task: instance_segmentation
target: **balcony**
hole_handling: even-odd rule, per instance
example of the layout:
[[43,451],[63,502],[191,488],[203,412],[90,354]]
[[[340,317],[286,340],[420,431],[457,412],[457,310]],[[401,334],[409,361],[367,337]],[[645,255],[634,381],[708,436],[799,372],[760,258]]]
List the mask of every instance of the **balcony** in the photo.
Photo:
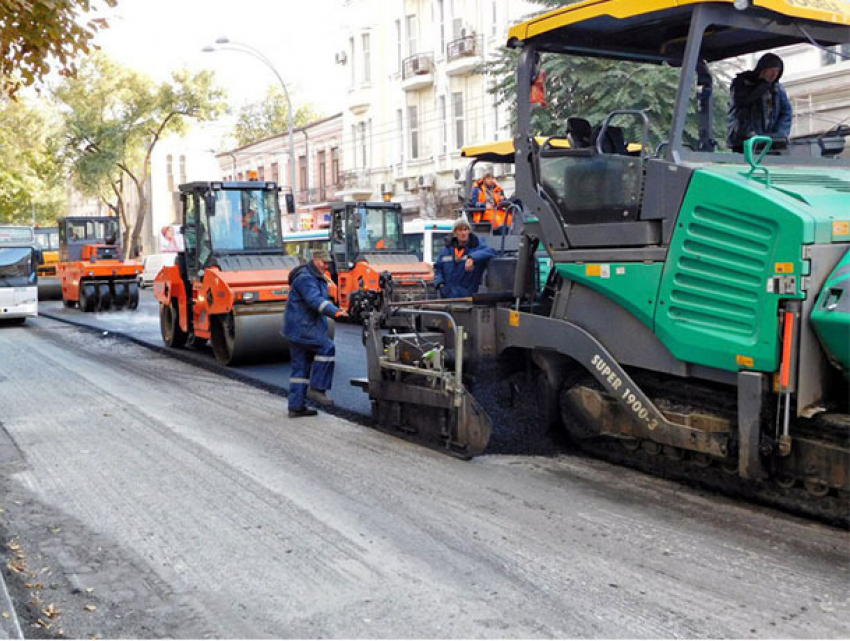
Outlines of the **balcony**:
[[467,74],[472,72],[483,63],[483,36],[473,34],[456,39],[448,43],[447,48],[447,57],[446,74],[449,76],[455,76]]
[[342,172],[342,185],[337,194],[337,199],[342,200],[349,198],[356,201],[365,201],[372,197],[374,190],[370,184],[368,171],[361,169],[355,169]]
[[366,112],[370,106],[372,98],[371,86],[361,86],[355,88],[349,89],[348,93],[347,108],[355,115],[360,115]]
[[299,206],[308,207],[312,205],[317,205],[326,203],[337,199],[335,194],[343,188],[343,181],[336,184],[331,184],[321,187],[298,191],[297,196],[297,203]]
[[434,67],[433,54],[428,54],[417,54],[404,59],[402,65],[402,89],[405,91],[413,91],[434,85]]

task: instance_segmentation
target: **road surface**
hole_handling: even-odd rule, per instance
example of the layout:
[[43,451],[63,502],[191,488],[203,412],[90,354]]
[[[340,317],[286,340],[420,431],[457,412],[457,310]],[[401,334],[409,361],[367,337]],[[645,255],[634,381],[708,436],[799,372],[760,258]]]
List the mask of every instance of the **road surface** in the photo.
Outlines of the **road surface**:
[[[464,463],[332,416],[289,420],[282,397],[110,336],[99,336],[42,317],[22,328],[0,327],[0,535],[5,543],[3,571],[28,635],[77,637],[412,637],[455,638],[625,637],[846,638],[850,557],[847,532],[711,495],[588,458],[485,456]],[[39,617],[50,629],[31,627]]]
[[[153,295],[152,289],[140,290],[140,304],[138,309],[133,311],[124,310],[93,313],[84,313],[76,309],[65,309],[61,301],[39,301],[39,312],[58,319],[66,320],[106,331],[121,333],[141,342],[165,349],[159,330],[159,305]],[[366,378],[366,366],[359,325],[337,323],[336,340],[337,356],[333,395],[336,403],[342,410],[365,417],[369,416],[371,411],[367,395],[361,390],[350,385],[351,378]],[[232,369],[238,374],[263,383],[287,389],[290,370],[289,362],[281,362],[240,366]],[[210,346],[196,350],[179,350],[180,356],[195,359],[209,366],[216,363]]]

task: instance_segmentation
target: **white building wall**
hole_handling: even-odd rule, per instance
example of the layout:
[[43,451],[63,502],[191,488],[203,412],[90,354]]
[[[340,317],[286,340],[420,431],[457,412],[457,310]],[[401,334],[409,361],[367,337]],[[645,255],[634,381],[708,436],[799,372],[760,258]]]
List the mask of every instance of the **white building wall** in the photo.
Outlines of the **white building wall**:
[[[450,215],[458,205],[458,192],[467,163],[460,155],[460,147],[510,136],[508,113],[487,90],[490,82],[484,64],[504,45],[509,27],[540,7],[521,0],[406,0],[387,2],[352,0],[345,5],[347,27],[341,35],[337,52],[341,81],[349,88],[343,116],[344,163],[347,191],[354,198],[377,200],[389,192],[393,201],[400,202],[408,216],[434,217]],[[464,35],[475,44],[469,56],[457,41]],[[424,64],[432,73],[412,73],[415,55],[421,70]],[[506,192],[512,192],[511,176],[501,176]],[[447,48],[454,42],[452,57]],[[368,38],[368,58],[364,37]]]

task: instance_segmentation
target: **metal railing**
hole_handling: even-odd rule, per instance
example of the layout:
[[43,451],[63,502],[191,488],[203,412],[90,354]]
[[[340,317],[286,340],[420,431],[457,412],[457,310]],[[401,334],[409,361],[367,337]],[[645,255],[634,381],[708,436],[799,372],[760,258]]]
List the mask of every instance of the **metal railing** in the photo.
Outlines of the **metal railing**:
[[410,56],[402,61],[402,79],[406,80],[415,76],[431,74],[434,70],[433,54],[429,53],[423,53]]
[[326,185],[323,187],[319,187],[308,189],[301,189],[297,194],[297,204],[302,205],[314,204],[326,202],[334,199],[336,192],[340,190],[345,186],[342,181],[338,183]]
[[482,55],[483,49],[483,36],[473,34],[456,39],[448,43],[447,48],[447,59],[449,63],[459,59],[471,57],[476,57]]

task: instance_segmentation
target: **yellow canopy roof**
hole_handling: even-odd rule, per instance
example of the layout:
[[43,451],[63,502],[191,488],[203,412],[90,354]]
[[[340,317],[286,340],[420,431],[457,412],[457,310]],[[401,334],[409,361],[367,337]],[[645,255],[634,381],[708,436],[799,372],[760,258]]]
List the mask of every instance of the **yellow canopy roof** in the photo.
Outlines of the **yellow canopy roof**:
[[[543,45],[568,39],[572,43],[579,42],[589,49],[620,48],[657,57],[662,56],[667,45],[687,39],[691,12],[695,6],[702,4],[732,4],[735,0],[585,0],[546,13],[513,27],[509,33],[508,44],[533,39],[541,40]],[[752,0],[752,8],[746,12],[759,12],[767,16],[771,13],[834,27],[850,25],[850,0]],[[765,33],[764,38],[753,40],[752,33],[742,29],[737,35],[727,28],[722,36],[715,35],[715,46],[707,39],[709,61],[791,43],[788,37],[780,38]],[[835,44],[846,42],[850,31],[841,30]],[[795,41],[806,42],[802,32]]]
[[[513,139],[498,141],[463,147],[461,153],[462,157],[475,158],[487,162],[513,163],[515,151]],[[570,144],[566,139],[558,138],[549,139],[550,146],[557,148],[569,148]],[[536,137],[537,142],[541,145],[547,141],[547,137]]]

